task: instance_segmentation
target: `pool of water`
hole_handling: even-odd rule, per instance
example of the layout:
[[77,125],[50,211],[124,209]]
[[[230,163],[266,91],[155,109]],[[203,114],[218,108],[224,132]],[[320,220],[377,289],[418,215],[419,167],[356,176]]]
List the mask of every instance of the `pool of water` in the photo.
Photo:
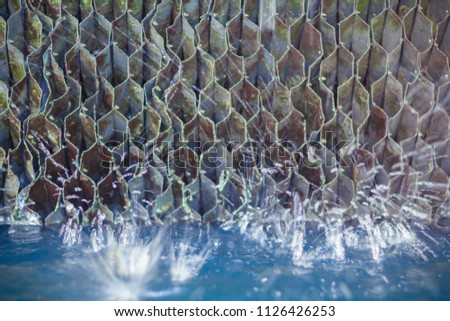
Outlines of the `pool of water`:
[[389,225],[374,228],[374,233],[367,233],[357,227],[348,227],[337,230],[306,227],[304,235],[289,233],[275,235],[259,227],[247,228],[244,232],[237,227],[223,228],[200,224],[165,228],[131,228],[121,234],[104,231],[79,230],[75,244],[69,246],[59,232],[46,229],[0,226],[0,300],[115,300],[119,299],[156,300],[450,300],[450,236],[448,232],[417,226],[404,229]]

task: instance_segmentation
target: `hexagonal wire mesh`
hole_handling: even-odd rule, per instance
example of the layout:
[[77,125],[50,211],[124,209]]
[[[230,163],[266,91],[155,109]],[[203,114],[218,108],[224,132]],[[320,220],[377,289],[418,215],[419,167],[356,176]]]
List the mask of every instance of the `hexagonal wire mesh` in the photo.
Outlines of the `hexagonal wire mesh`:
[[30,224],[58,224],[71,218],[81,224],[88,224],[101,213],[111,223],[133,220],[142,224],[168,219],[173,222],[181,220],[230,221],[246,216],[262,220],[274,215],[294,216],[298,205],[311,220],[357,219],[365,215],[417,220],[447,226],[449,221],[450,129],[450,2],[422,0],[147,0],[47,0],[0,0],[0,221]]

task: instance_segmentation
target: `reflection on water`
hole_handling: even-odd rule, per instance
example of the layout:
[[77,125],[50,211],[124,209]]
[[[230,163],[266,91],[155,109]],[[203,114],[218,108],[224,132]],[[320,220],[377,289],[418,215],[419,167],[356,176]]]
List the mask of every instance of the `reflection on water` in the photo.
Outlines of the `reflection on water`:
[[58,231],[0,226],[0,299],[63,300],[131,300],[214,299],[241,300],[280,299],[309,300],[450,299],[450,246],[448,233],[421,226],[413,226],[385,221],[374,224],[370,222],[356,226],[332,225],[314,227],[300,221],[289,225],[267,226],[232,226],[227,229],[206,225],[184,225],[160,228],[152,227],[142,229],[126,224],[120,231],[100,226],[85,230],[64,230],[60,237]]

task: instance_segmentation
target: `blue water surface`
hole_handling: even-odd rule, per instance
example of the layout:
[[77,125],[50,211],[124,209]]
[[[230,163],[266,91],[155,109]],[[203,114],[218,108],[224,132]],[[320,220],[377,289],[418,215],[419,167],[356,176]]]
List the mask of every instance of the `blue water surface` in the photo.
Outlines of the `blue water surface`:
[[[157,266],[145,271],[146,275],[135,278],[134,274],[143,264],[131,265],[129,274],[119,272],[127,261],[133,245],[125,251],[113,251],[108,260],[104,260],[106,248],[95,253],[90,246],[90,231],[81,231],[81,243],[70,247],[63,244],[61,236],[55,231],[37,228],[15,231],[8,226],[0,226],[0,300],[108,300],[113,299],[164,300],[450,300],[450,235],[446,232],[430,228],[418,229],[414,231],[421,246],[417,251],[406,244],[385,248],[380,259],[376,261],[367,249],[359,250],[353,246],[346,247],[345,258],[338,260],[326,255],[327,248],[315,251],[323,246],[324,232],[313,229],[305,235],[304,252],[312,258],[304,264],[293,263],[291,250],[279,242],[263,242],[240,233],[235,229],[226,230],[216,227],[199,224],[173,227],[166,229],[160,252],[151,248],[158,260]],[[171,271],[178,271],[171,258],[171,248],[179,251],[181,245],[189,247],[190,253],[199,253],[208,245],[210,252],[200,265],[198,274],[189,276],[184,280],[174,280]],[[156,227],[138,230],[139,244],[145,244],[154,239],[157,232]],[[183,259],[178,261],[183,269]]]

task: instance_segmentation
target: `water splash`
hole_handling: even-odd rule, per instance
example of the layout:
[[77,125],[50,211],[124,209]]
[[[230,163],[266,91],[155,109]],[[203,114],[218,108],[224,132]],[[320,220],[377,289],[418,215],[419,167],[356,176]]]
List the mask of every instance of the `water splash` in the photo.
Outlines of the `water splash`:
[[[252,242],[262,255],[279,255],[290,258],[292,265],[289,269],[308,272],[317,267],[330,266],[337,269],[355,265],[362,257],[365,262],[374,262],[377,277],[384,278],[383,263],[385,258],[399,255],[427,261],[434,253],[423,240],[424,237],[433,238],[426,234],[425,225],[417,222],[413,223],[400,215],[396,216],[386,214],[389,207],[388,200],[380,193],[371,198],[366,206],[371,210],[351,221],[344,221],[344,210],[340,208],[333,208],[325,216],[329,219],[321,221],[313,216],[308,216],[309,200],[301,201],[296,193],[293,197],[293,205],[291,210],[277,207],[269,200],[267,209],[255,209],[249,207],[239,220],[226,222],[219,230],[240,234],[245,241]],[[211,225],[200,223],[197,236],[190,233],[179,234],[178,228],[166,227],[151,227],[155,233],[150,239],[143,238],[140,227],[130,222],[124,222],[113,229],[110,225],[103,223],[105,217],[100,212],[92,222],[89,236],[90,250],[94,257],[88,267],[89,271],[94,271],[96,280],[101,284],[102,297],[117,300],[129,300],[162,298],[178,295],[197,278],[204,265],[217,254],[220,243],[211,236]],[[81,230],[76,221],[69,220],[61,229],[64,245],[73,246],[81,243]],[[351,298],[352,294],[345,283],[338,282],[328,290],[337,291],[337,297]],[[171,287],[159,289],[161,283],[170,282]]]
[[292,240],[290,245],[290,249],[292,252],[292,259],[294,263],[301,261],[303,255],[306,229],[305,224],[305,220],[306,210],[308,203],[308,201],[301,203],[297,193],[294,196],[293,212],[298,215],[294,219],[290,227],[292,234]]
[[333,262],[333,264],[352,264],[353,253],[359,253],[375,263],[382,263],[384,257],[396,254],[405,255],[425,261],[435,253],[422,241],[420,233],[424,230],[425,225],[414,221],[410,221],[400,215],[388,215],[387,210],[390,205],[388,199],[380,194],[376,194],[367,206],[371,211],[365,214],[361,214],[353,221],[344,221],[344,210],[340,208],[331,208],[324,216],[330,218],[322,221],[307,216],[308,200],[301,202],[296,194],[294,198],[292,211],[274,211],[270,214],[257,216],[246,215],[237,223],[238,231],[248,240],[256,242],[260,247],[268,250],[276,246],[288,251],[294,266],[306,268],[312,268],[322,262]]
[[212,252],[214,247],[212,242],[208,242],[205,246],[202,247],[198,253],[196,248],[185,243],[181,242],[179,245],[173,245],[170,249],[169,259],[170,265],[170,274],[173,282],[182,283],[187,281],[198,275],[200,270],[206,262]]
[[[104,294],[108,299],[117,300],[137,300],[144,296],[149,295],[146,289],[150,281],[157,277],[159,272],[159,266],[164,245],[163,236],[164,233],[160,232],[149,242],[145,242],[138,237],[137,228],[131,224],[126,224],[119,237],[116,237],[111,229],[105,229],[106,244],[94,257],[89,267],[96,273],[96,279],[101,283]],[[91,240],[97,238],[99,234],[96,229],[93,237],[91,233]],[[94,250],[98,250],[96,239]]]
[[[162,227],[155,227],[150,239],[145,239],[140,232],[140,228],[132,223],[125,223],[114,230],[107,225],[103,226],[100,219],[91,230],[90,237],[92,258],[86,269],[95,274],[95,280],[99,283],[102,290],[102,297],[113,300],[138,300],[144,298],[148,299],[166,297],[178,294],[183,289],[179,286],[196,277],[219,243],[213,241],[208,235],[189,238],[185,237],[181,240],[175,241],[170,239],[170,234],[168,228]],[[168,276],[176,285],[169,289],[155,290],[160,282]],[[208,240],[204,245],[197,246],[204,237]]]
[[81,244],[81,238],[82,226],[78,224],[78,220],[72,217],[68,219],[66,223],[62,224],[62,225],[60,229],[59,235],[62,236],[62,240],[64,245],[70,247]]

